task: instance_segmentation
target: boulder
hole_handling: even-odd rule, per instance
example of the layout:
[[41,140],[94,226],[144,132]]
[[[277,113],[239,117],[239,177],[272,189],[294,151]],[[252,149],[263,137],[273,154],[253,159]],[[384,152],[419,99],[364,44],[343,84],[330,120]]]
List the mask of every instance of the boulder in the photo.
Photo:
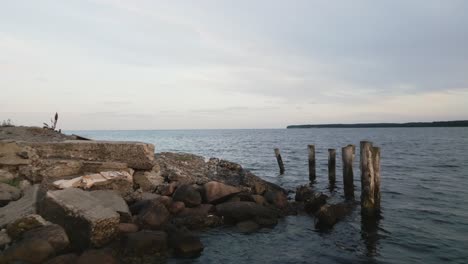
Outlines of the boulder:
[[30,147],[26,146],[20,142],[18,142],[11,140],[0,140],[0,165],[15,166],[25,165],[30,164],[35,157],[36,157],[34,149]]
[[134,183],[138,185],[144,192],[154,192],[159,186],[163,184],[165,179],[161,176],[159,172],[151,171],[139,171],[134,174],[133,180],[134,178]]
[[119,226],[119,231],[121,234],[130,233],[138,232],[139,228],[136,224],[128,223],[120,223]]
[[200,204],[202,205],[192,208],[185,208],[180,212],[172,219],[172,223],[180,227],[185,227],[191,230],[198,230],[211,227],[215,227],[221,225],[223,222],[221,218],[213,214],[215,207],[210,204]]
[[185,209],[185,205],[184,203],[179,201],[174,201],[176,202],[172,202],[168,208],[171,214],[177,214],[184,210]]
[[319,194],[315,194],[304,201],[304,209],[307,213],[311,214],[315,214],[323,205],[325,205],[328,198],[327,196],[321,193],[317,193]]
[[125,255],[129,255],[138,256],[159,253],[165,252],[167,249],[167,234],[163,231],[155,231],[144,230],[134,233],[130,233],[126,235],[122,242],[123,251]]
[[19,189],[23,192],[29,188],[31,187],[31,183],[27,180],[20,180],[18,184]]
[[207,171],[205,161],[203,157],[191,154],[181,153],[175,153],[163,152],[155,155],[155,160],[156,164],[160,167],[161,176],[162,176],[172,182],[175,181],[182,184],[203,184],[209,181],[207,177]]
[[49,244],[47,240],[41,239],[36,239],[24,239],[16,243],[4,251],[2,256],[0,256],[0,263],[19,263],[23,262],[33,264],[42,263],[54,254],[54,248]]
[[199,237],[190,232],[184,231],[169,232],[169,244],[171,248],[173,248],[175,255],[179,257],[195,257],[200,255],[204,248],[204,247]]
[[[75,264],[79,256],[73,253],[69,253],[71,254],[66,254],[54,257],[43,264]],[[88,264],[90,264],[89,262]]]
[[35,214],[31,214],[20,218],[11,223],[7,225],[7,231],[9,236],[15,239],[19,237],[25,232],[29,230],[47,225],[48,224],[50,224],[39,215]]
[[21,196],[21,190],[15,187],[5,183],[0,182],[0,206],[4,206],[6,205],[12,201],[14,201],[18,200]]
[[343,203],[338,204],[326,205],[322,206],[316,215],[316,219],[315,226],[318,229],[329,229],[333,227],[338,221],[342,219],[353,210],[353,204]]
[[287,197],[285,193],[281,191],[280,191],[269,190],[265,192],[264,196],[267,202],[273,205],[278,208],[283,209],[287,208],[289,204],[288,201]]
[[0,228],[4,227],[8,224],[13,222],[18,219],[30,214],[37,214],[37,202],[39,191],[39,185],[34,185],[29,188],[25,190],[22,198],[16,201],[12,202],[5,206],[0,208]]
[[165,183],[161,185],[159,185],[156,191],[158,193],[162,195],[168,196],[172,196],[177,187],[178,187],[179,183],[177,182],[172,182],[170,183]]
[[240,232],[245,233],[252,233],[256,231],[260,228],[259,223],[258,225],[255,221],[249,220],[247,221],[245,221],[237,223],[236,226]]
[[135,169],[148,170],[153,167],[154,155],[155,150],[154,145],[145,143],[135,142],[101,141],[73,140],[66,140],[68,141],[56,142],[26,142],[24,144],[34,149],[39,157],[43,159],[74,160],[93,161],[120,162],[125,163],[131,168]]
[[90,194],[95,198],[101,202],[99,203],[105,207],[110,208],[119,213],[121,222],[130,222],[132,219],[132,215],[127,204],[123,198],[114,191],[110,190],[98,190],[96,191],[91,191]]
[[265,198],[261,195],[252,195],[252,197],[255,203],[259,204],[260,205],[265,205],[267,203]]
[[257,221],[257,219],[271,219],[277,221],[278,215],[276,211],[266,207],[259,205],[254,202],[231,202],[220,204],[216,206],[216,210],[217,214],[223,217],[227,222],[231,223],[235,223],[248,220],[252,220]]
[[91,194],[80,189],[73,188],[56,191],[48,191],[45,198],[42,203],[40,214],[47,220],[65,227],[74,248],[82,249],[92,246],[100,247],[112,240],[118,233],[118,225],[120,221],[120,215],[114,210],[105,206]]
[[18,177],[16,176],[18,175],[15,175],[6,170],[0,169],[0,182],[7,182],[12,180]]
[[224,201],[230,197],[236,194],[241,192],[242,191],[238,188],[214,181],[207,182],[209,183],[204,184],[204,200],[208,203],[216,204],[217,203]]
[[179,201],[184,202],[185,206],[188,207],[195,207],[201,204],[202,200],[200,193],[196,188],[191,185],[189,185],[185,184],[178,187],[174,193],[172,197],[174,201]]
[[137,219],[139,226],[143,229],[148,229],[157,230],[162,228],[168,221],[170,217],[170,214],[165,205],[157,200],[152,200],[145,204],[138,214]]
[[37,228],[27,231],[22,235],[23,239],[37,239],[46,240],[54,249],[54,253],[59,253],[64,250],[69,246],[70,242],[64,228],[56,224],[52,224]]
[[93,249],[85,251],[81,256],[79,256],[76,262],[76,264],[89,264],[93,263],[102,264],[118,264],[119,262],[117,258],[113,256],[112,252],[109,250],[101,249],[99,250]]

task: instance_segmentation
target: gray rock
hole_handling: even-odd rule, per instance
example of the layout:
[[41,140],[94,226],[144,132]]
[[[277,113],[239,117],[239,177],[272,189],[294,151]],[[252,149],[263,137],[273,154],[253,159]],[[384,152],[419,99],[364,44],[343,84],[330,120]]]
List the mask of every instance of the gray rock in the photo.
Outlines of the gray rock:
[[145,192],[154,192],[158,187],[164,183],[164,177],[161,176],[159,172],[151,171],[140,171],[135,173],[133,178],[135,183]]
[[6,229],[10,237],[14,239],[18,238],[19,237],[25,232],[29,230],[47,225],[48,224],[50,224],[39,215],[35,214],[31,214],[20,218],[11,223],[7,225],[7,229]]
[[213,203],[213,204],[221,202],[238,193],[242,191],[239,188],[232,186],[227,185],[219,182],[213,181],[204,184],[204,198],[207,203]]
[[157,230],[162,228],[168,221],[170,217],[170,213],[169,212],[164,204],[157,200],[151,200],[148,204],[144,205],[140,211],[137,217],[137,221],[140,226],[144,229],[148,229]]
[[89,246],[101,247],[113,239],[118,233],[118,225],[120,221],[120,216],[116,211],[103,205],[101,202],[88,192],[75,188],[70,188],[65,190],[53,191],[49,191],[42,203],[40,214],[47,220],[65,227],[66,230],[72,242],[72,246],[79,249],[83,249]]
[[184,184],[203,184],[209,181],[207,177],[207,168],[203,157],[185,153],[173,153],[166,152],[162,153],[155,154],[155,160],[156,164],[160,167],[161,176],[162,176],[170,181],[175,181]]
[[11,201],[15,201],[19,199],[21,196],[21,190],[8,184],[0,182],[0,206],[3,206],[11,202]]
[[15,175],[6,170],[0,169],[0,182],[4,182],[13,180],[13,179],[17,178],[17,175]]
[[91,191],[90,194],[95,198],[100,201],[101,205],[105,207],[110,208],[119,213],[121,222],[130,222],[132,218],[129,208],[125,200],[114,191],[110,190],[100,190],[96,191]]
[[229,223],[235,223],[248,220],[255,220],[258,218],[262,218],[275,220],[278,218],[278,214],[275,210],[259,205],[254,202],[229,202],[227,203],[220,204],[216,206],[217,214],[223,217]]
[[16,201],[12,202],[5,206],[0,208],[0,228],[5,226],[10,223],[18,219],[30,214],[37,214],[37,203],[39,191],[39,185],[34,185],[29,188],[25,190],[22,198]]
[[184,202],[185,206],[188,207],[195,207],[201,204],[202,200],[200,193],[196,188],[190,185],[182,185],[177,188],[172,197],[174,201],[179,201]]

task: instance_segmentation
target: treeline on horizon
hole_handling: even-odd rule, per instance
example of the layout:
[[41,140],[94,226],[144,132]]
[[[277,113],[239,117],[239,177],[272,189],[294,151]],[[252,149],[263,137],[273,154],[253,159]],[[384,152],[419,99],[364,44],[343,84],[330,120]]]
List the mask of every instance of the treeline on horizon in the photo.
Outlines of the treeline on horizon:
[[468,127],[468,120],[460,120],[456,121],[445,121],[423,122],[396,123],[367,123],[345,124],[324,124],[310,125],[312,124],[304,125],[293,125],[287,126],[288,129],[301,128],[378,128],[401,127]]

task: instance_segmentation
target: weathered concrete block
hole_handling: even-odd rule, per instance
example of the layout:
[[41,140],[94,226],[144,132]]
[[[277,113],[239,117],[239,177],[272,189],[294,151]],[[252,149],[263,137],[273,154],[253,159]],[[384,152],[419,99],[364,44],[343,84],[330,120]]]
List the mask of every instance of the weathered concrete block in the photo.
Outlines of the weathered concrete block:
[[77,160],[96,161],[119,162],[127,163],[130,168],[137,169],[148,170],[152,168],[153,164],[155,148],[152,144],[136,142],[101,141],[67,140],[69,141],[57,142],[25,142],[23,143],[35,149],[38,155],[42,159],[66,159]]
[[127,204],[123,198],[114,191],[110,190],[99,190],[95,191],[91,191],[90,194],[94,197],[99,200],[104,207],[110,208],[114,210],[118,213],[119,213],[121,222],[130,222],[132,218],[129,208]]
[[16,201],[12,202],[5,206],[0,209],[0,228],[5,226],[10,223],[14,222],[15,220],[23,217],[30,214],[35,214],[37,211],[37,201],[39,190],[39,185],[34,185],[29,188],[25,190],[22,198]]
[[88,192],[75,188],[71,188],[63,190],[47,192],[46,196],[42,203],[40,214],[47,220],[60,225],[65,228],[70,239],[72,246],[76,248],[83,249],[92,246],[100,247],[111,241],[118,233],[118,227],[120,220],[119,214],[114,210],[105,206]]

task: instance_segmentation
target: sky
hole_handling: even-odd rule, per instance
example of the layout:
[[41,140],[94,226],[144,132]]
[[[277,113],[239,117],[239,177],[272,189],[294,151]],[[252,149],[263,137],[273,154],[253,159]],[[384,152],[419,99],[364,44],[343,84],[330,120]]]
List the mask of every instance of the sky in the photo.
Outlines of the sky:
[[12,1],[0,0],[0,120],[11,119],[14,124],[40,126],[58,112],[59,118],[58,127],[66,130],[109,129],[207,129],[240,128],[283,128],[291,124],[355,123],[366,122],[399,122],[468,119],[468,0],[402,0],[362,1],[296,0],[292,1],[258,0],[136,1],[104,0],[18,0]]

